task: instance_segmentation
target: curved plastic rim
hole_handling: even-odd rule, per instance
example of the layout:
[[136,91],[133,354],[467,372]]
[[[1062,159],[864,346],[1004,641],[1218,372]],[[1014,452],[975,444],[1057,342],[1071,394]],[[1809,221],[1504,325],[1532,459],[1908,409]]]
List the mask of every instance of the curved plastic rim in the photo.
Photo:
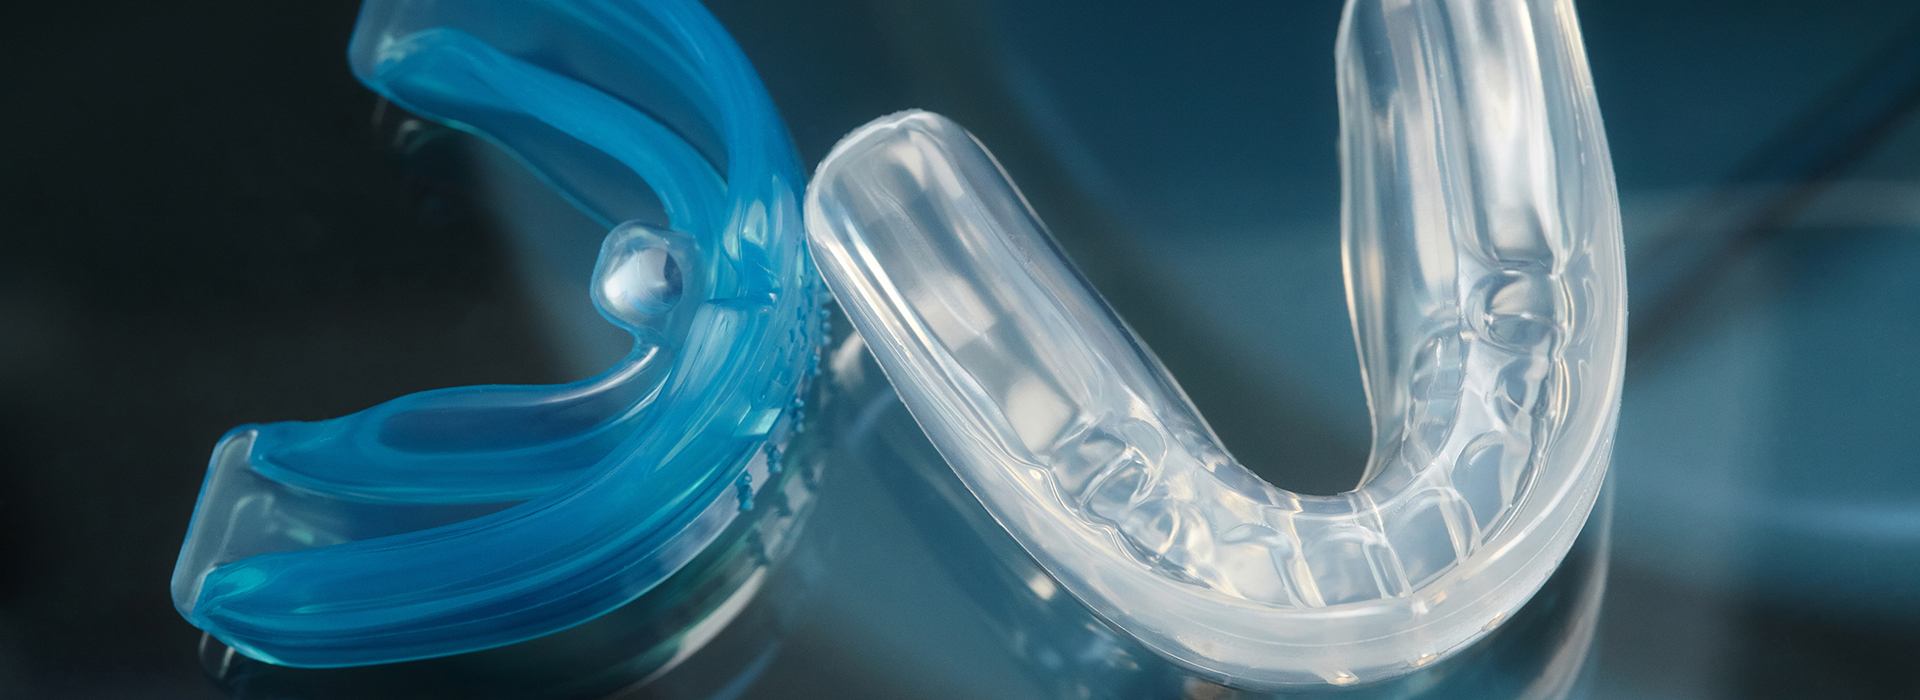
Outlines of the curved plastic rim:
[[1343,19],[1338,50],[1346,185],[1343,224],[1349,299],[1375,426],[1375,444],[1364,485],[1339,497],[1302,496],[1268,485],[1231,459],[1165,370],[1067,262],[1003,171],[964,129],[940,116],[912,111],[879,119],[847,136],[820,166],[808,191],[807,227],[823,276],[922,427],[989,511],[1068,589],[1120,629],[1203,675],[1235,685],[1353,684],[1397,675],[1434,661],[1486,633],[1529,598],[1563,558],[1590,511],[1606,470],[1620,393],[1626,324],[1622,246],[1611,167],[1571,5],[1557,0],[1352,0]]
[[[581,209],[610,226],[592,282],[594,302],[605,318],[635,335],[634,353],[598,378],[553,387],[466,387],[411,395],[338,420],[237,427],[217,447],[173,580],[174,603],[191,622],[251,657],[286,665],[317,667],[393,662],[500,646],[570,627],[632,601],[685,564],[730,523],[777,460],[817,354],[823,310],[800,230],[798,163],[772,105],[744,56],[713,18],[691,0],[545,2],[537,0],[371,0],[363,6],[350,51],[357,77],[412,112],[488,137],[524,161]],[[621,223],[635,192],[656,196],[666,221]]]

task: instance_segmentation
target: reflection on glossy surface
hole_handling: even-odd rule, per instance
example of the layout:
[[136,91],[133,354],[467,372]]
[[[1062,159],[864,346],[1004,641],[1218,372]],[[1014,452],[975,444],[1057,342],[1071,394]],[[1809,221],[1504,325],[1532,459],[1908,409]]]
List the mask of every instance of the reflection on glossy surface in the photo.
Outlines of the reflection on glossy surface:
[[[626,697],[637,688],[660,692],[654,684],[700,653],[694,672],[675,675],[673,688],[750,682],[780,645],[783,622],[807,599],[814,573],[788,562],[814,508],[826,456],[819,444],[820,431],[800,430],[743,513],[687,565],[636,601],[578,626],[543,637],[495,649],[404,663],[332,669],[289,668],[251,659],[207,635],[201,639],[200,658],[209,677],[235,700],[454,698],[539,698],[544,699]],[[816,386],[809,400],[819,404],[823,386]]]
[[[1235,690],[1195,678],[1105,624],[1057,584],[979,504],[920,431],[918,425],[890,391],[850,391],[850,397],[868,396],[846,442],[847,458],[838,468],[872,472],[894,500],[920,517],[913,521],[924,542],[941,555],[945,571],[986,614],[1006,649],[1041,690],[1040,697],[1101,698],[1273,698],[1296,697]],[[1347,690],[1306,692],[1299,697],[1375,699],[1399,698],[1524,699],[1545,700],[1569,696],[1589,663],[1606,580],[1612,503],[1604,497],[1563,564],[1537,594],[1490,635],[1452,656],[1397,679]],[[878,375],[878,368],[861,352],[865,376]],[[844,343],[834,355],[838,361],[856,350]]]
[[[836,342],[814,414],[789,458],[810,466],[820,477],[806,502],[819,503],[787,555],[710,572],[702,594],[676,576],[663,590],[681,601],[725,599],[763,581],[734,621],[669,671],[649,677],[680,649],[657,635],[687,622],[668,610],[675,599],[650,594],[630,607],[559,635],[487,652],[383,667],[319,670],[278,668],[208,648],[207,668],[235,698],[413,697],[778,699],[791,698],[879,699],[1138,700],[1287,697],[1232,691],[1193,677],[1104,623],[1047,575],[971,496],[905,410],[856,335]],[[1605,500],[1563,566],[1528,604],[1487,637],[1451,658],[1390,682],[1304,697],[1514,699],[1545,700],[1567,696],[1588,664],[1606,571],[1607,509]]]
[[[157,591],[165,582],[212,443],[230,426],[267,416],[338,416],[411,391],[483,383],[553,384],[591,376],[624,356],[625,346],[574,355],[580,334],[531,304],[547,292],[517,274],[533,256],[475,212],[545,189],[536,179],[474,189],[423,181],[428,164],[396,161],[364,125],[375,104],[338,58],[360,0],[249,3],[216,13],[147,0],[25,4],[5,23],[10,110],[0,195],[0,485],[0,518],[0,697],[56,700],[217,699],[192,652],[199,636]],[[1122,12],[1109,0],[711,0],[772,89],[809,165],[848,130],[883,112],[917,106],[951,115],[987,140],[1088,277],[1153,345],[1205,413],[1249,418],[1215,425],[1230,448],[1276,484],[1329,495],[1357,482],[1369,437],[1338,268],[1333,54],[1325,48],[1339,3],[1226,2]],[[1665,341],[1636,336],[1617,457],[1615,533],[1592,687],[1597,698],[1683,700],[1917,697],[1920,530],[1909,521],[1920,486],[1914,347],[1920,347],[1920,121],[1908,116],[1861,142],[1839,129],[1817,140],[1852,156],[1815,204],[1754,242]],[[1578,3],[1622,188],[1628,235],[1692,237],[1720,225],[1680,226],[1673,220],[1703,199],[1766,207],[1805,173],[1758,179],[1742,163],[1808,144],[1808,116],[1835,109],[1920,15],[1912,0],[1818,3],[1740,0],[1586,0]],[[992,635],[958,584],[943,583],[913,524],[871,476],[828,480],[814,524],[833,524],[846,592],[809,608],[763,677],[759,698],[1053,698],[985,650]],[[582,249],[561,281],[581,285],[606,227],[579,214],[584,235],[538,241]],[[554,293],[611,346],[629,342],[571,288]],[[1794,495],[1818,494],[1818,517],[1768,521]],[[1306,455],[1285,471],[1266,455]]]

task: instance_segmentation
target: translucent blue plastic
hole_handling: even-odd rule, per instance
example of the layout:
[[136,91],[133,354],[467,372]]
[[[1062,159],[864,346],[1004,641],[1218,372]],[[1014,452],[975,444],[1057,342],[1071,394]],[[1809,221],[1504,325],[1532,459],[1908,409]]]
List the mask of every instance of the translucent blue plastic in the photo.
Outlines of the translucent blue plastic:
[[523,160],[579,208],[611,227],[592,278],[593,302],[607,320],[634,334],[634,349],[625,360],[595,378],[559,386],[475,386],[420,393],[331,421],[241,426],[218,444],[171,584],[176,606],[191,622],[249,656],[285,665],[319,667],[391,662],[478,650],[536,637],[594,618],[638,597],[698,554],[744,508],[779,456],[817,357],[823,311],[800,231],[797,158],[763,88],[738,48],[704,9],[690,0],[464,0],[372,0],[364,4],[349,53],[360,80],[407,110],[487,137]]

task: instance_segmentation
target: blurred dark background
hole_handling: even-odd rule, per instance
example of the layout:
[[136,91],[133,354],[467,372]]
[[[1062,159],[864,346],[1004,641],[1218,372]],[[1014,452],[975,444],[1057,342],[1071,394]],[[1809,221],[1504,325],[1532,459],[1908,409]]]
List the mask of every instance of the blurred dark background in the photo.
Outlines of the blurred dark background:
[[[554,382],[586,376],[578,340],[553,332],[546,301],[519,276],[499,206],[476,181],[495,158],[458,147],[399,141],[343,58],[357,1],[15,3],[0,27],[0,261],[0,698],[217,698],[194,657],[199,634],[170,608],[166,584],[214,440],[238,423],[339,416],[408,392],[465,384]],[[1905,0],[1617,0],[1578,4],[1622,191],[1633,287],[1633,348],[1615,472],[1614,552],[1591,694],[1607,698],[1920,697],[1920,328],[1920,6]],[[843,133],[884,112],[920,106],[956,117],[994,150],[1078,263],[1168,364],[1237,455],[1286,488],[1329,494],[1352,486],[1364,461],[1368,430],[1339,273],[1332,44],[1339,2],[1174,4],[1065,1],[720,0],[708,3],[758,66],[810,168]]]

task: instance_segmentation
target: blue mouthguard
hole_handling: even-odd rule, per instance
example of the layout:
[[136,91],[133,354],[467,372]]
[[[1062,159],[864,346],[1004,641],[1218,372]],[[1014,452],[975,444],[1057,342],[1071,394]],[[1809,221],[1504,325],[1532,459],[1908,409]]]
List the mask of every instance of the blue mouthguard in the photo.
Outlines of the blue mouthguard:
[[[481,135],[514,154],[584,212],[610,227],[592,278],[592,299],[604,318],[634,335],[634,351],[599,377],[557,386],[473,386],[417,393],[335,420],[240,426],[222,438],[214,453],[171,584],[176,607],[189,621],[249,656],[284,665],[318,667],[394,662],[502,646],[576,625],[632,601],[684,565],[751,503],[753,489],[777,463],[818,355],[824,299],[803,248],[796,155],[764,89],[742,53],[712,16],[692,0],[370,0],[363,7],[349,50],[355,75],[369,87],[416,114]],[[651,195],[666,221],[632,220],[644,216]]]

